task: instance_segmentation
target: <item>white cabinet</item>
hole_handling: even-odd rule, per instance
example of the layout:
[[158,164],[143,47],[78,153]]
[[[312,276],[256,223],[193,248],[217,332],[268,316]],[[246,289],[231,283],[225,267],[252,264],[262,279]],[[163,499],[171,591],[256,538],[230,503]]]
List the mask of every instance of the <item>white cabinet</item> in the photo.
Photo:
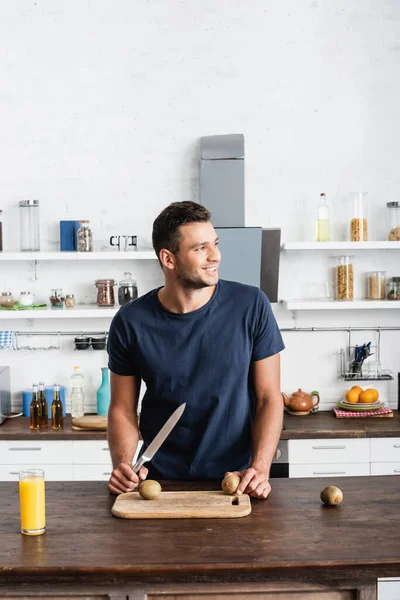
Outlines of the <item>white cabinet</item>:
[[62,464],[61,465],[40,463],[30,464],[26,463],[8,464],[0,464],[0,481],[18,481],[18,472],[30,468],[39,468],[43,470],[45,474],[45,481],[69,481],[73,480],[73,469],[72,465]]
[[289,477],[314,477],[337,476],[357,476],[370,474],[370,439],[335,438],[337,439],[321,439],[289,440]]
[[378,589],[377,600],[400,600],[400,579],[394,579],[386,578],[384,579],[378,580]]
[[344,463],[340,464],[319,464],[289,465],[289,477],[295,478],[298,477],[318,477],[335,476],[339,477],[352,476],[363,476],[370,475],[370,467],[369,463]]
[[371,475],[396,475],[400,474],[400,438],[373,438],[371,441]]

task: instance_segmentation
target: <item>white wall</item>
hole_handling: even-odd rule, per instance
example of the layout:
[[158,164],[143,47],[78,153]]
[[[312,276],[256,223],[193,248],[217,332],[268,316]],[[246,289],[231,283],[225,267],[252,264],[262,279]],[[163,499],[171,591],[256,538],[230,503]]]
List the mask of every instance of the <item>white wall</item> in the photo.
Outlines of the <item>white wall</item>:
[[[305,1],[173,0],[107,0],[4,0],[0,5],[0,166],[0,203],[5,215],[5,249],[19,248],[17,201],[28,198],[41,199],[42,249],[58,247],[58,220],[90,218],[98,249],[105,246],[111,233],[135,233],[143,247],[149,244],[152,220],[165,205],[174,200],[198,199],[198,140],[201,135],[244,132],[246,145],[246,225],[282,226],[284,240],[312,239],[315,209],[320,191],[326,192],[331,206],[334,237],[344,239],[349,218],[345,196],[351,190],[361,188],[369,192],[371,238],[385,238],[385,202],[399,198],[398,142],[400,138],[399,103],[400,4],[395,0]],[[283,356],[283,389],[289,393],[298,387],[320,389],[327,407],[348,387],[337,379],[336,356],[345,334],[288,334],[284,335],[287,349]],[[124,264],[69,265],[65,270],[50,264],[39,266],[37,282],[32,282],[28,263],[1,264],[0,287],[9,287],[17,294],[26,287],[36,292],[38,300],[47,298],[52,286],[76,293],[80,301],[88,301],[94,292],[93,281],[98,276],[122,278]],[[65,384],[77,358],[66,338],[62,352],[1,352],[0,363],[12,366],[14,407],[18,408],[18,392],[40,377],[51,383],[56,379]],[[328,259],[282,255],[281,297],[301,296],[303,284],[327,279]],[[299,316],[297,325],[374,325],[400,324],[395,311],[390,314],[374,311],[357,314],[347,312]],[[87,409],[93,407],[94,392],[100,381],[100,367],[106,360],[105,353],[83,352],[78,357],[89,384]],[[157,265],[144,264],[134,270],[141,294],[161,281]],[[364,270],[387,266],[389,275],[400,274],[392,257],[371,254],[358,268],[359,284]],[[383,335],[385,367],[400,370],[395,351],[399,333]],[[104,329],[108,320],[85,323],[68,321],[68,328]],[[279,307],[276,313],[281,327],[293,325],[292,316]],[[50,327],[50,322],[18,321],[18,329]],[[396,385],[386,383],[380,391],[394,404]],[[14,328],[16,322],[0,321],[2,329]],[[56,328],[65,329],[65,322],[58,322]]]

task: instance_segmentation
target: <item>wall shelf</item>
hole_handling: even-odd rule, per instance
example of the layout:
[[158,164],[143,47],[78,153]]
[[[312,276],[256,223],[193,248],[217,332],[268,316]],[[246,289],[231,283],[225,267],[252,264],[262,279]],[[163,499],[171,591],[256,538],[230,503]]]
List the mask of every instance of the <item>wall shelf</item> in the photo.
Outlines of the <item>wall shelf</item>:
[[375,250],[400,250],[400,242],[382,241],[360,242],[339,241],[335,242],[286,242],[281,245],[281,251],[309,251],[314,250],[337,251]]
[[282,300],[281,302],[286,309],[291,311],[302,310],[349,310],[372,309],[376,310],[387,309],[400,309],[400,301],[382,300],[383,301],[357,299],[353,301],[317,300]]
[[86,305],[77,305],[72,308],[55,309],[50,307],[17,311],[7,310],[0,310],[0,319],[6,320],[37,319],[65,319],[88,318],[111,318],[116,314],[120,307],[117,306],[106,308],[99,307],[94,304],[90,304]]
[[157,258],[154,250],[144,250],[140,251],[120,251],[75,252],[46,251],[30,252],[14,252],[8,251],[0,252],[0,261],[82,261],[105,260],[154,260]]

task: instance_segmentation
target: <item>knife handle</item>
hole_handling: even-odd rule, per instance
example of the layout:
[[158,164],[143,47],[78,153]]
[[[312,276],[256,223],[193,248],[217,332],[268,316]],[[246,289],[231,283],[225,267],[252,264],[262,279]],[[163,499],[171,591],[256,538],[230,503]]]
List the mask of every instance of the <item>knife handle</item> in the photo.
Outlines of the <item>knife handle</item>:
[[147,461],[144,455],[143,454],[133,466],[132,464],[132,468],[135,473],[139,473],[138,472],[140,469]]

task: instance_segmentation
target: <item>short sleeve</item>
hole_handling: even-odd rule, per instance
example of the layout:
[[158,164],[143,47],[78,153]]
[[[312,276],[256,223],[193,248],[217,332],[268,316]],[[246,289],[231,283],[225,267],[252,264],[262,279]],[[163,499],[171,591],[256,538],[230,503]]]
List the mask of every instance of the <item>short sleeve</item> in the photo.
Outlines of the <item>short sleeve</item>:
[[108,366],[111,372],[123,376],[140,376],[140,372],[134,362],[134,356],[132,344],[126,323],[120,310],[112,320],[109,332],[107,348],[109,360],[108,361]]
[[254,333],[253,342],[252,361],[256,361],[264,359],[279,353],[285,348],[280,331],[278,326],[269,301],[264,292],[258,290],[254,320]]

